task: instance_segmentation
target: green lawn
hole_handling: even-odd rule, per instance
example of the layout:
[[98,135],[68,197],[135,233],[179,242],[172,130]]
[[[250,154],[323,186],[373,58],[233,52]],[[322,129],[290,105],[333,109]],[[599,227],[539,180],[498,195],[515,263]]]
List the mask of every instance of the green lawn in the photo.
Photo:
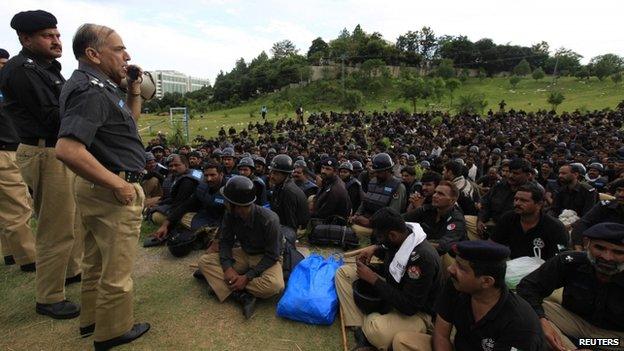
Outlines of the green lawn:
[[[259,302],[257,313],[250,321],[245,320],[238,305],[230,301],[220,304],[215,298],[208,295],[203,284],[198,283],[191,275],[194,269],[188,266],[197,262],[202,252],[196,251],[182,259],[174,259],[165,247],[145,249],[140,247],[134,271],[136,322],[147,321],[153,325],[151,331],[135,342],[115,349],[124,350],[331,350],[341,350],[342,346],[339,317],[332,326],[315,326],[294,322],[277,317],[275,311],[278,298]],[[0,350],[92,350],[92,338],[81,339],[78,333],[79,323],[78,319],[59,321],[35,314],[35,299],[34,274],[22,273],[17,266],[1,266],[0,273]],[[67,298],[75,302],[80,302],[80,284],[74,284],[67,288]],[[141,240],[146,234],[154,230],[153,226],[145,224]]]
[[[467,80],[454,94],[454,98],[471,93],[483,93],[488,103],[487,109],[498,110],[498,103],[504,99],[507,104],[506,109],[522,109],[526,111],[535,111],[539,109],[551,109],[546,99],[552,88],[561,91],[565,96],[565,101],[558,107],[558,111],[589,110],[609,108],[615,108],[618,103],[624,99],[623,84],[616,85],[609,79],[602,81],[593,78],[588,81],[582,81],[569,77],[559,78],[555,86],[551,86],[553,78],[547,77],[538,82],[527,76],[520,82],[515,89],[511,88],[508,78],[488,78],[481,80],[474,78]],[[207,137],[215,136],[221,126],[228,127],[232,125],[239,131],[250,122],[262,121],[259,112],[262,105],[267,105],[269,109],[268,120],[276,120],[285,116],[294,117],[294,108],[286,110],[282,107],[278,115],[275,108],[271,104],[268,96],[235,108],[199,114],[191,113],[190,133],[193,139],[196,135],[203,135]],[[385,105],[390,112],[401,107],[411,111],[411,104],[401,99],[395,89],[390,89],[373,98],[366,98],[362,109],[369,111],[383,111]],[[145,143],[159,132],[172,133],[168,116],[144,115],[138,125]],[[429,109],[448,110],[451,103],[447,95],[441,102],[420,101],[417,107],[420,111]],[[318,106],[304,106],[306,114],[321,110],[341,111],[341,107],[320,105]],[[295,96],[304,88],[294,88],[291,96]]]

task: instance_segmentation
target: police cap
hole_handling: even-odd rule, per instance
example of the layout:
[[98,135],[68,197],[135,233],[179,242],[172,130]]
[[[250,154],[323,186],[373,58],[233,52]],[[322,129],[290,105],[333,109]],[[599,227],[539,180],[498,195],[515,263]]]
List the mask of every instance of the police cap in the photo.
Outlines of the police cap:
[[497,262],[506,260],[510,254],[510,249],[503,245],[491,241],[481,240],[471,240],[469,241],[462,241],[453,245],[451,251],[454,255],[462,258],[468,261],[487,262]]
[[326,157],[321,160],[320,164],[323,166],[331,167],[335,169],[339,166],[337,161],[335,158],[331,157]]
[[9,25],[18,32],[29,33],[33,33],[37,31],[49,28],[56,28],[57,22],[56,17],[50,13],[42,10],[36,10],[32,11],[26,11],[17,13],[12,19]]
[[624,245],[624,224],[609,222],[604,222],[595,225],[584,231],[583,236],[594,239],[604,240],[616,244]]

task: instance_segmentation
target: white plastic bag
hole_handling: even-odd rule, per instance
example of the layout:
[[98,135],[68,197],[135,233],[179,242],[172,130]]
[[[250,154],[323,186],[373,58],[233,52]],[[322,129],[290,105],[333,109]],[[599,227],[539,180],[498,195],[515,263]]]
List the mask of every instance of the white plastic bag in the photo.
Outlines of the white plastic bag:
[[541,266],[545,261],[539,257],[541,257],[541,251],[538,247],[534,247],[535,256],[533,257],[526,256],[520,257],[507,261],[507,264],[505,280],[507,285],[510,289],[514,290],[520,281],[526,276]]

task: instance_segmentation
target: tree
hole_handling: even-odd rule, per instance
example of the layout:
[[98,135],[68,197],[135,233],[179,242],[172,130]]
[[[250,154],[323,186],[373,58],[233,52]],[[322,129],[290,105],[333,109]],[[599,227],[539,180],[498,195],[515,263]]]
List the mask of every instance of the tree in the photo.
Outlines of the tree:
[[308,50],[307,55],[308,60],[312,63],[316,63],[320,58],[329,56],[329,45],[320,37],[318,37],[312,41],[311,45]]
[[[571,50],[562,47],[557,50],[553,56],[548,58],[544,64],[543,68],[546,73],[551,74],[555,74],[559,76],[564,75],[574,75],[581,67],[580,60],[583,56]],[[557,72],[554,71],[556,65]]]
[[418,100],[423,96],[424,92],[425,84],[423,78],[410,76],[404,79],[400,82],[400,95],[406,100],[412,102],[413,112],[416,113],[416,104]]
[[582,66],[576,71],[575,76],[576,78],[580,80],[587,79],[588,81],[589,77],[590,79],[591,73],[588,66]]
[[554,91],[549,94],[547,101],[551,106],[553,111],[556,111],[557,106],[561,104],[565,99],[565,97],[562,92]]
[[292,41],[286,39],[273,44],[271,51],[273,55],[273,58],[278,59],[286,58],[290,56],[298,54],[298,50]]
[[531,73],[531,68],[529,62],[525,59],[523,59],[514,67],[513,72],[514,74],[520,76],[525,76]]
[[419,40],[420,55],[427,61],[432,59],[435,53],[435,50],[437,46],[437,40],[435,34],[431,28],[425,26],[420,29],[420,42]]
[[537,67],[533,72],[532,74],[532,78],[536,80],[536,81],[539,80],[543,79],[545,76],[545,74],[542,68],[541,67]]
[[521,78],[519,76],[515,75],[511,77],[510,77],[509,81],[512,87],[513,88],[515,89],[517,85],[521,80]]
[[452,106],[453,104],[453,99],[454,91],[458,89],[461,85],[462,83],[457,79],[453,78],[446,80],[446,88],[449,94],[450,100],[450,101],[449,105]]
[[479,93],[470,93],[472,94],[463,95],[458,98],[458,103],[454,106],[459,114],[482,114],[484,109],[487,107],[487,100],[485,100],[484,95]]
[[617,55],[613,54],[605,54],[603,55],[597,56],[591,59],[589,64],[592,74],[599,78],[601,80],[621,70],[624,66],[624,62],[623,58]]
[[622,80],[622,76],[621,72],[617,72],[612,75],[611,74],[611,78],[615,85],[618,85]]
[[469,69],[465,68],[461,70],[459,74],[459,79],[462,83],[467,81],[470,75]]
[[455,70],[453,66],[453,60],[449,59],[442,59],[437,69],[437,75],[442,78],[445,79],[449,79],[455,76]]

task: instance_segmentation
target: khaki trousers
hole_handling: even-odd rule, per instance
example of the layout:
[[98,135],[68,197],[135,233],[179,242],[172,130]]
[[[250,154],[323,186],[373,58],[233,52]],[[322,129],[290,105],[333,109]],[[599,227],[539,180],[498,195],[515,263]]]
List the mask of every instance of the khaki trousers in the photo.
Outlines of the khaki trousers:
[[392,344],[393,351],[432,351],[432,336],[428,334],[424,333],[414,332],[409,331],[405,332],[400,332],[395,335]]
[[80,210],[78,206],[76,206],[76,211],[74,223],[74,242],[70,256],[66,272],[66,277],[73,277],[82,273],[82,264],[84,253],[84,238],[85,232],[81,219]]
[[164,214],[160,212],[154,212],[152,215],[152,222],[156,225],[161,226],[167,218],[168,217]]
[[356,235],[367,236],[372,236],[373,232],[372,228],[369,228],[355,224],[353,224],[352,223],[351,228]]
[[15,162],[16,158],[14,151],[0,151],[0,243],[2,246],[2,252],[4,256],[13,256],[18,266],[35,262],[35,240],[29,223],[32,213],[30,196],[27,187],[22,178],[19,168]]
[[76,208],[73,196],[73,183],[75,176],[62,162],[56,159],[54,148],[45,147],[43,143],[38,146],[20,144],[16,153],[16,161],[20,168],[25,183],[32,189],[34,209],[38,219],[36,239],[36,302],[46,304],[59,302],[65,299],[64,283],[66,271],[74,243],[74,225]]
[[[245,290],[258,298],[268,298],[278,294],[284,289],[284,282],[281,262],[276,262],[275,264],[263,272],[262,275],[251,280],[247,285]],[[219,301],[223,302],[232,292],[229,288],[224,279],[224,272],[221,266],[219,252],[206,254],[201,257],[198,265],[200,270],[206,278],[210,286],[218,297]],[[240,248],[234,248],[232,252],[235,261],[233,269],[240,274],[244,274],[249,268],[258,264],[264,255],[248,255]]]
[[622,345],[624,345],[624,332],[618,331],[607,330],[594,326],[577,315],[569,311],[559,304],[551,301],[544,301],[542,305],[544,309],[546,316],[559,334],[563,343],[569,349],[578,349],[567,336],[575,338],[620,338],[620,346],[614,347],[604,346],[600,347],[594,346],[588,347],[580,346],[581,349],[586,348],[605,350],[622,350]]
[[81,210],[81,217],[85,230],[84,244],[85,248],[83,267],[80,325],[84,327],[95,323],[94,341],[104,341],[121,335],[129,331],[134,324],[133,309],[133,282],[131,275],[137,252],[137,247],[142,219],[141,214],[145,197],[139,183],[133,183],[137,196],[133,204],[125,206],[119,203],[111,190],[91,183],[81,178],[76,179],[76,201]]
[[433,326],[431,320],[431,316],[425,313],[418,313],[412,316],[404,315],[396,311],[383,315],[376,313],[364,315],[354,302],[352,285],[354,281],[358,279],[355,265],[347,264],[339,268],[335,277],[336,289],[344,317],[345,322],[345,326],[350,326],[361,327],[369,342],[377,348],[381,350],[388,350],[392,344],[395,334],[402,331],[410,331],[424,333],[432,330]]

